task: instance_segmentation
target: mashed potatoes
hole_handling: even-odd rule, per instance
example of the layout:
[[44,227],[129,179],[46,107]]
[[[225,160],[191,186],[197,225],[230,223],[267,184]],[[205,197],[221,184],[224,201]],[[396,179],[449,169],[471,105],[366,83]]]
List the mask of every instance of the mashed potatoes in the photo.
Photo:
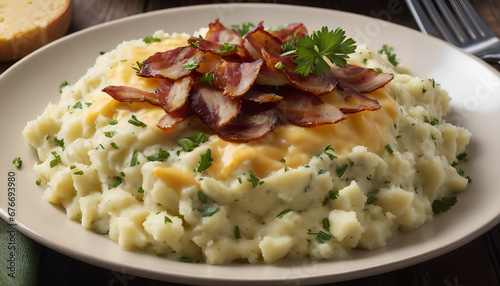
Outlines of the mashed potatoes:
[[[157,79],[136,77],[133,67],[153,53],[185,45],[188,35],[167,35],[160,31],[153,35],[162,41],[147,43],[141,39],[125,42],[98,58],[95,65],[75,84],[63,88],[60,103],[48,105],[42,115],[27,124],[23,134],[30,145],[37,149],[40,162],[34,167],[45,190],[43,197],[48,202],[64,206],[69,219],[80,221],[83,227],[107,236],[125,248],[141,248],[172,259],[220,264],[243,260],[252,263],[272,263],[281,259],[333,259],[346,257],[351,248],[373,249],[382,246],[395,232],[412,230],[431,220],[433,216],[432,203],[464,189],[468,181],[452,166],[469,141],[470,133],[465,129],[451,125],[443,119],[450,99],[434,80],[418,78],[405,73],[403,67],[391,65],[386,56],[361,45],[351,57],[353,62],[394,74],[393,82],[368,95],[382,103],[380,110],[349,115],[348,119],[333,125],[305,128],[282,124],[264,139],[243,144],[226,142],[214,135],[194,116],[169,131],[163,131],[155,126],[165,110],[143,103],[124,103],[116,101],[100,90],[109,85],[126,85],[153,92],[161,82]],[[191,150],[182,149],[177,140],[190,137],[197,131],[209,136]],[[213,160],[205,170],[201,167],[208,158]]]

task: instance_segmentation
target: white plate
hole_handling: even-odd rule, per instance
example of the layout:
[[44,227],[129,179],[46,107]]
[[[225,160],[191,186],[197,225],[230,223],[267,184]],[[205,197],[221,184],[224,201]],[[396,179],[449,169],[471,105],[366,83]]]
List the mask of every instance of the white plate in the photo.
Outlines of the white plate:
[[[70,35],[47,46],[20,61],[0,76],[0,110],[2,142],[0,171],[3,191],[0,197],[1,217],[7,219],[7,188],[9,172],[14,172],[16,181],[15,217],[20,231],[46,246],[83,261],[129,274],[182,283],[210,284],[227,284],[236,281],[244,284],[293,280],[294,283],[320,283],[358,278],[412,265],[448,252],[472,240],[499,223],[500,216],[497,163],[500,159],[500,133],[493,126],[500,121],[500,74],[475,58],[443,42],[407,28],[363,16],[330,10],[291,6],[252,4],[196,6],[147,13],[104,24]],[[384,43],[393,46],[398,56],[416,75],[434,79],[450,92],[452,99],[452,112],[449,119],[468,128],[473,133],[465,172],[472,177],[472,184],[460,195],[458,204],[449,211],[415,231],[399,235],[389,241],[388,246],[372,251],[354,251],[346,260],[314,262],[285,262],[275,265],[235,265],[213,266],[202,264],[189,264],[168,260],[141,252],[124,250],[108,238],[84,229],[76,222],[67,220],[64,210],[42,200],[42,189],[35,185],[36,177],[31,167],[37,161],[35,151],[26,144],[21,134],[26,122],[40,114],[49,101],[55,103],[59,100],[58,86],[65,80],[73,84],[93,64],[100,51],[110,50],[123,40],[145,37],[160,29],[170,32],[192,32],[216,19],[227,25],[248,21],[256,23],[263,19],[267,25],[277,26],[284,23],[304,22],[311,31],[325,25],[335,28],[341,25],[348,35],[378,50]],[[24,162],[21,170],[16,170],[11,161],[18,155]]]

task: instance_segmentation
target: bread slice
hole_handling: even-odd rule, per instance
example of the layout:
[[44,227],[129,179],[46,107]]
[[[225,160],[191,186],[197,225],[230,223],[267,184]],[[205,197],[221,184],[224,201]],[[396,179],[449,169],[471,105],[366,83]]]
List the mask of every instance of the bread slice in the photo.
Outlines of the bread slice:
[[71,20],[71,0],[0,0],[0,61],[6,61],[19,59],[42,46],[64,35],[68,30]]

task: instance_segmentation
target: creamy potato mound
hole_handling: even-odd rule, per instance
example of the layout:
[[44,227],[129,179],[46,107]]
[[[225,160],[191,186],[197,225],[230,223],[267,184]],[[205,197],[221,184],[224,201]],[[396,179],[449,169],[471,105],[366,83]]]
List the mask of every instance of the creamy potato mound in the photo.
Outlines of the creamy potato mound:
[[[43,198],[48,202],[65,207],[68,218],[80,222],[84,228],[107,236],[125,248],[140,248],[168,258],[198,260],[211,264],[220,264],[243,260],[252,263],[272,263],[282,259],[344,259],[352,248],[373,249],[384,245],[391,236],[400,231],[410,231],[433,219],[432,203],[464,189],[468,181],[452,166],[469,142],[470,132],[447,122],[444,118],[450,100],[446,92],[433,80],[411,76],[403,67],[391,65],[386,56],[361,45],[351,57],[352,63],[394,74],[394,79],[383,88],[367,95],[381,102],[381,110],[349,115],[348,119],[337,124],[306,129],[282,124],[263,140],[242,144],[226,142],[214,135],[194,116],[169,131],[163,131],[156,127],[156,122],[164,113],[162,108],[143,103],[121,103],[101,91],[107,85],[126,85],[153,92],[161,80],[141,78],[135,75],[134,66],[156,52],[186,45],[187,34],[168,34],[159,31],[153,36],[162,40],[146,43],[141,39],[123,42],[115,49],[102,55],[80,80],[64,88],[59,104],[49,104],[38,118],[28,123],[23,133],[27,141],[37,150],[40,162],[33,167],[44,189]],[[177,141],[193,135],[198,131],[208,136],[208,140],[190,151],[183,150]],[[198,171],[208,153],[213,164],[205,170]]]

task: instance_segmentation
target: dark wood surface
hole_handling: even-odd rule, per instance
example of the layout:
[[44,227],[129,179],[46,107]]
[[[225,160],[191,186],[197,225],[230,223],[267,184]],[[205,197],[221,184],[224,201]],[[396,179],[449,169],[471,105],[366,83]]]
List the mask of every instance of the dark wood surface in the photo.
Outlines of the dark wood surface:
[[[349,281],[333,283],[330,285],[443,285],[447,286],[464,285],[500,285],[500,224],[485,234],[465,245],[449,253],[419,264],[391,272]],[[105,269],[84,263],[58,253],[47,248],[43,248],[38,271],[39,285],[179,285],[134,276]],[[69,33],[105,22],[144,12],[181,6],[218,3],[240,3],[248,1],[177,1],[155,0],[73,0],[73,18]],[[403,0],[396,0],[384,1],[379,0],[363,1],[358,0],[318,1],[314,0],[304,1],[256,1],[311,6],[346,11],[375,17],[388,7],[388,3],[398,3],[402,8],[400,13],[392,14],[390,18],[386,20],[416,29],[419,29]],[[496,34],[500,37],[500,0],[471,0],[479,13]],[[0,63],[0,73],[6,70],[14,62]]]

